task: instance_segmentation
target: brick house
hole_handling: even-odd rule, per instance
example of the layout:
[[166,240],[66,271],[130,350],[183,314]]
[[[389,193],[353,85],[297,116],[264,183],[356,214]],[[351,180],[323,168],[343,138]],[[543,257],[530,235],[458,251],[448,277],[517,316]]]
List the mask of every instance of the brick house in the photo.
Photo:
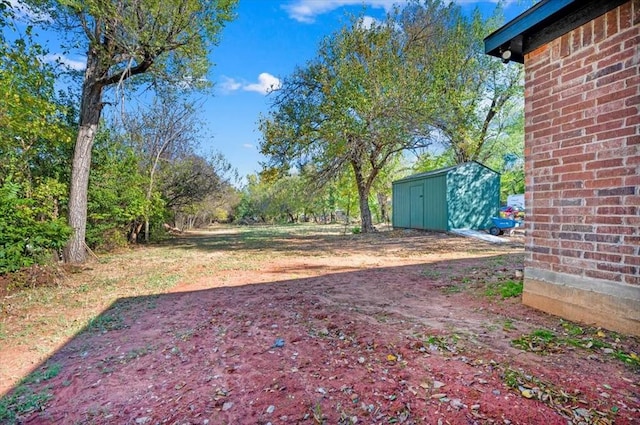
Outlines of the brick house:
[[543,0],[486,38],[485,51],[504,60],[525,63],[525,123],[526,235],[523,303],[555,315],[625,333],[640,335],[640,0]]

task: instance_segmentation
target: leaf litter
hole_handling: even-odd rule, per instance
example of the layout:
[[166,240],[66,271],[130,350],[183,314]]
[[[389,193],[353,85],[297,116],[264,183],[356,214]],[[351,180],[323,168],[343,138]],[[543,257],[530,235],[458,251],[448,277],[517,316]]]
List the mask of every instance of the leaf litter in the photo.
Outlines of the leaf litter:
[[[498,297],[502,283],[521,278],[522,250],[517,246],[495,246],[452,236],[419,232],[383,232],[355,237],[289,236],[281,248],[266,241],[251,266],[205,274],[208,258],[233,262],[236,254],[221,242],[230,237],[226,231],[197,234],[197,256],[183,258],[180,263],[191,272],[165,293],[127,299],[126,309],[114,304],[103,314],[117,318],[121,326],[86,330],[52,353],[37,370],[55,362],[61,371],[46,382],[28,382],[32,394],[45,389],[49,395],[35,410],[14,411],[13,422],[46,423],[190,423],[353,424],[357,423],[454,424],[463,423],[630,424],[640,421],[639,380],[631,360],[639,345],[636,339],[585,328],[521,306],[518,296]],[[114,268],[114,264],[96,264],[95,270],[73,275],[83,279]],[[141,249],[148,261],[153,261],[154,249]],[[27,348],[10,354],[30,355]],[[0,353],[0,363],[6,359],[9,351]],[[174,255],[186,255],[186,251],[172,251]],[[191,243],[187,235],[180,246]],[[156,263],[154,274],[163,274]],[[286,248],[287,256],[277,255]],[[458,286],[461,290],[442,290]]]

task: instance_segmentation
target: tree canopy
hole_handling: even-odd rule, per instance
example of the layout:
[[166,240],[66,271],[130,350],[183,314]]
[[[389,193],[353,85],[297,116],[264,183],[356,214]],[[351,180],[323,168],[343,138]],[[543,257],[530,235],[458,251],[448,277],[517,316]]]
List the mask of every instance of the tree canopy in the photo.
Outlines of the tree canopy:
[[87,60],[80,103],[79,129],[74,151],[69,200],[69,223],[75,232],[65,250],[65,259],[70,262],[82,262],[86,258],[85,243],[87,212],[87,198],[92,149],[104,104],[103,99],[104,89],[111,86],[118,85],[133,77],[145,75],[154,81],[160,83],[191,85],[199,83],[210,65],[208,54],[209,48],[217,43],[220,32],[226,22],[232,19],[236,0],[174,0],[170,1],[144,0],[130,1],[118,0],[25,0],[26,4],[47,18],[47,24],[52,26],[68,37],[68,47],[80,46],[86,50]]
[[261,152],[270,159],[265,166],[279,168],[285,173],[292,167],[315,172],[317,183],[327,184],[348,170],[355,180],[358,192],[362,232],[373,231],[369,200],[371,190],[385,167],[407,151],[419,152],[438,142],[441,148],[452,152],[456,161],[463,162],[480,158],[501,131],[500,119],[520,89],[521,75],[518,71],[505,70],[485,56],[481,48],[482,38],[494,24],[495,20],[483,21],[478,12],[471,18],[464,16],[458,6],[430,0],[420,2],[416,0],[388,15],[385,21],[365,26],[362,19],[353,19],[351,23],[323,40],[318,49],[317,57],[293,72],[276,92],[270,112],[259,123],[262,133]]
[[390,16],[386,22],[365,27],[361,20],[354,20],[351,25],[328,37],[321,44],[317,57],[285,80],[278,91],[270,114],[261,121],[263,137],[260,151],[271,159],[270,165],[285,168],[295,165],[302,169],[306,164],[312,164],[320,182],[329,182],[350,168],[357,184],[363,232],[373,231],[368,198],[372,186],[381,170],[395,156],[406,149],[415,149],[427,146],[429,131],[428,124],[432,111],[430,99],[432,93],[425,88],[423,73],[409,61],[413,40],[405,38]]

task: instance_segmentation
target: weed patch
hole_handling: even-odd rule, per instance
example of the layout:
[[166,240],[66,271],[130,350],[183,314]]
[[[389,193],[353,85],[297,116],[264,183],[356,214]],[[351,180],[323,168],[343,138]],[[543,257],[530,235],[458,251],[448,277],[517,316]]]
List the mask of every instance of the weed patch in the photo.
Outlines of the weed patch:
[[168,289],[174,286],[179,280],[181,276],[175,275],[161,275],[157,274],[149,277],[146,281],[144,285],[145,289],[158,290],[158,291]]
[[500,295],[502,299],[517,297],[522,295],[523,287],[523,282],[519,281],[509,280],[490,285],[485,291],[485,295],[491,297]]
[[104,313],[100,315],[89,320],[89,322],[87,326],[87,330],[91,332],[97,332],[104,333],[115,330],[123,329],[127,327],[121,315],[115,312],[110,313]]
[[39,383],[50,379],[58,375],[62,367],[57,364],[53,364],[44,369],[37,370],[27,377],[18,385],[16,389],[6,396],[0,399],[0,423],[12,424],[19,423],[19,416],[27,414],[39,410],[43,407],[46,402],[52,398],[49,387],[39,392],[34,392],[29,384]]
[[566,346],[570,346],[609,356],[623,362],[634,370],[640,370],[640,358],[637,353],[623,348],[621,336],[614,333],[607,334],[601,330],[591,328],[586,330],[570,322],[562,321],[561,325],[564,331],[564,335],[559,335],[549,329],[538,329],[528,334],[523,335],[511,341],[512,346],[527,351],[543,355],[562,351]]

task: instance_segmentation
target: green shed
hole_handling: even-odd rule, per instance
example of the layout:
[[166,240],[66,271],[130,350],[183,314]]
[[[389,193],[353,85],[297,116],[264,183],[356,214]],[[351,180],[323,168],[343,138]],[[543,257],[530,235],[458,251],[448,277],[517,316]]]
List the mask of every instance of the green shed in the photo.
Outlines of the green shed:
[[406,228],[445,231],[456,229],[485,229],[491,226],[491,217],[497,215],[500,205],[500,174],[478,162],[472,161],[451,167],[410,176],[393,182],[393,227],[398,228]]

